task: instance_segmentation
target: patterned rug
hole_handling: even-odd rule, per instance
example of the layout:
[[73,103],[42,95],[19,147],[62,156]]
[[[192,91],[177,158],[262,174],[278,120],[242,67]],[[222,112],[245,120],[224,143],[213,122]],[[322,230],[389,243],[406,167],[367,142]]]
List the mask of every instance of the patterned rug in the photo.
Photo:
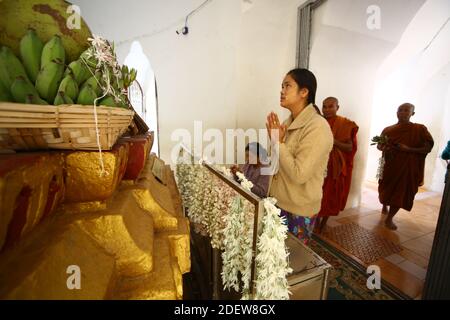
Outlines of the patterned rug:
[[368,265],[384,257],[400,252],[403,248],[401,246],[370,231],[354,223],[341,224],[343,225],[330,228],[327,228],[323,236],[338,244],[348,252],[356,257],[365,264]]
[[399,291],[382,280],[381,283],[381,289],[368,289],[367,284],[368,275],[364,266],[337,250],[329,244],[313,235],[313,239],[309,242],[309,247],[314,251],[332,266],[329,277],[329,283],[328,300],[387,300],[410,299]]

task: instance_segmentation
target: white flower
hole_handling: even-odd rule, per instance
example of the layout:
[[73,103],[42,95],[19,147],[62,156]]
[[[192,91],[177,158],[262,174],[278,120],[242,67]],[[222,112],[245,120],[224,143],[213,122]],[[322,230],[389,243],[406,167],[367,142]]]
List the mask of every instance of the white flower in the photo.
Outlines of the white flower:
[[236,172],[236,174],[240,182],[242,187],[250,192],[253,187],[254,186],[252,182],[246,179],[245,175],[244,174],[240,172]]
[[233,178],[231,177],[233,176],[230,169],[224,166],[219,165],[215,165],[215,168],[224,175],[229,178]]
[[106,40],[101,37],[101,36],[93,34],[93,38],[88,38],[88,41],[91,42],[92,46],[97,47],[103,47],[107,45],[106,42]]

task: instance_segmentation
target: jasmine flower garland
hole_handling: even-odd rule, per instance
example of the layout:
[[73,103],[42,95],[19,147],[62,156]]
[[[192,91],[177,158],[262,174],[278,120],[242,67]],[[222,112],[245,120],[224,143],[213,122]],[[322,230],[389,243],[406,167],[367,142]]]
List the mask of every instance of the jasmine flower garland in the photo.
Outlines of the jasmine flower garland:
[[189,200],[190,204],[189,209],[189,217],[193,223],[198,224],[199,229],[203,235],[207,235],[209,227],[209,214],[204,208],[204,204],[206,203],[205,196],[207,196],[204,191],[210,179],[208,169],[201,165],[194,165],[194,170],[192,187],[190,191]]
[[226,226],[224,232],[224,250],[222,254],[223,267],[222,268],[222,281],[225,290],[232,288],[236,291],[241,291],[241,287],[238,278],[239,272],[243,283],[242,288],[242,294],[248,294],[250,284],[252,251],[253,219],[253,215],[248,213],[253,205],[244,200],[241,196],[236,196],[233,201],[230,209],[226,218]]
[[178,163],[176,167],[176,173],[177,183],[181,198],[185,206],[187,206],[188,195],[188,191],[189,187],[188,180],[190,176],[190,167],[188,164]]
[[253,239],[254,217],[255,206],[248,201],[243,198],[243,208],[240,214],[242,229],[240,237],[240,246],[241,250],[240,267],[241,277],[243,284],[242,292],[244,298],[249,294],[251,275],[251,271],[253,252]]
[[263,229],[257,243],[257,248],[258,252],[256,258],[256,292],[255,299],[262,300],[285,300],[289,299],[289,288],[287,280],[287,275],[293,271],[289,266],[288,259],[289,254],[285,245],[288,230],[284,218],[280,217],[280,209],[275,207],[276,199],[272,198],[264,199],[265,214],[263,220]]
[[383,179],[383,175],[385,163],[385,159],[384,154],[379,158],[377,171],[376,175],[376,179],[379,180]]
[[[244,298],[248,297],[250,285],[251,271],[253,237],[254,207],[251,203],[239,196],[234,198],[228,213],[224,218],[225,226],[223,233],[223,249],[222,258],[223,262],[222,277],[222,281],[225,289],[232,288],[237,291],[241,290],[237,275],[241,273],[242,287],[242,293]],[[243,174],[238,171],[237,175],[241,185],[246,190],[251,191],[253,184],[245,178]],[[216,165],[215,168],[227,177],[232,179],[232,174],[230,170],[224,166]],[[217,231],[216,235],[221,233]]]
[[226,224],[226,217],[233,200],[238,194],[224,182],[220,179],[214,176],[213,175],[212,186],[212,191],[211,195],[214,199],[214,204],[213,208],[211,212],[210,227],[210,231],[211,243],[212,247],[218,249],[223,249],[224,245],[223,243],[224,239],[224,231]]
[[221,273],[224,289],[233,289],[238,292],[240,291],[240,287],[239,283],[238,274],[240,267],[240,239],[241,225],[239,217],[242,207],[241,196],[236,196],[233,201],[225,219],[226,225],[224,232],[224,250],[222,253],[222,260],[223,264]]
[[[225,289],[233,288],[236,291],[241,292],[244,299],[249,299],[249,294],[251,273],[254,218],[254,205],[240,196],[234,198],[231,208],[225,218],[226,224],[224,231],[224,250],[222,254],[223,265],[222,272],[222,281]],[[241,289],[238,279],[239,272],[241,275],[242,285]]]

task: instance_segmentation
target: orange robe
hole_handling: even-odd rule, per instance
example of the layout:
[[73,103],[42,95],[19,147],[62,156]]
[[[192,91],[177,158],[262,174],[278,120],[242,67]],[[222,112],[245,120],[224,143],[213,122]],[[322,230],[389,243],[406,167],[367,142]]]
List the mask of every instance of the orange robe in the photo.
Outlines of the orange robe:
[[357,150],[357,142],[356,135],[359,129],[355,122],[343,117],[337,116],[327,120],[333,133],[334,138],[339,141],[344,142],[352,141],[353,147],[352,152],[345,152],[334,146],[330,154],[327,170],[327,176],[324,181],[322,203],[318,217],[329,216],[334,216],[338,215],[340,211],[344,210],[350,189],[354,157]]
[[[419,186],[423,184],[424,176],[424,171],[426,154],[406,152],[391,149],[388,151],[383,152],[385,162],[382,177],[379,181],[379,199],[382,204],[402,208],[408,211],[412,209],[414,198]],[[400,143],[413,148],[422,148],[427,143],[433,146],[434,144],[433,138],[424,125],[411,123],[405,124],[398,124],[385,128],[381,134],[388,136],[390,144]]]

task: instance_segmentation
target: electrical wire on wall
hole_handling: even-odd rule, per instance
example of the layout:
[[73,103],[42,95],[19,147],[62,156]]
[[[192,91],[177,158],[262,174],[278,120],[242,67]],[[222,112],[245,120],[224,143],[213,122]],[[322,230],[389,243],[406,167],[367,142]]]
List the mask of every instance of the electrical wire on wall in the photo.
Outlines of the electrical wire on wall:
[[[174,22],[169,25],[154,31],[150,33],[143,34],[132,38],[120,41],[119,40],[116,44],[117,46],[130,42],[152,37],[169,30],[179,25],[181,21],[183,21],[182,19],[178,19],[178,20]],[[212,0],[206,0],[196,8],[193,10],[184,18],[184,27],[176,31],[177,34],[187,34],[188,30],[188,19],[204,7],[208,2],[212,2]],[[186,28],[187,33],[183,33],[183,30]]]
[[177,34],[181,34],[180,33],[184,35],[188,34],[189,30],[188,25],[187,25],[189,17],[194,14],[198,11],[210,1],[212,0],[205,0],[201,5],[192,11],[186,16],[185,20],[185,24],[183,28],[179,30],[176,31]]

